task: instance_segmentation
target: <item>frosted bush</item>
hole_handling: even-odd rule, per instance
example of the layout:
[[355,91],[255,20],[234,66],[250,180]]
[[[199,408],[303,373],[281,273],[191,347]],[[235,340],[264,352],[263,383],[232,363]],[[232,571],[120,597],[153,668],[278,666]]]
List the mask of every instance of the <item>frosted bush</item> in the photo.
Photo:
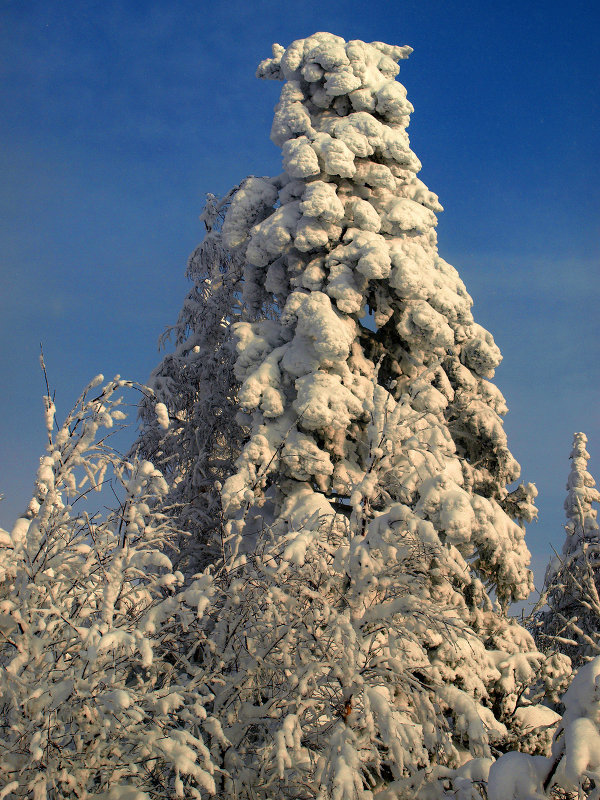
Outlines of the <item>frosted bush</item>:
[[[0,705],[0,793],[10,798],[127,797],[137,800],[153,797],[203,796],[214,791],[214,765],[201,732],[211,695],[206,692],[203,673],[186,651],[186,632],[194,631],[194,648],[202,634],[205,612],[214,592],[210,575],[198,575],[193,584],[183,588],[183,575],[175,570],[167,553],[178,533],[160,508],[168,487],[162,475],[148,460],[124,460],[111,450],[102,432],[124,418],[119,392],[134,385],[117,377],[103,386],[101,374],[89,385],[62,426],[53,432],[55,409],[50,396],[45,399],[48,446],[37,473],[34,497],[11,531],[0,534]],[[101,491],[104,484],[103,496],[119,497],[118,506],[105,514],[85,512],[85,495],[90,489]]]

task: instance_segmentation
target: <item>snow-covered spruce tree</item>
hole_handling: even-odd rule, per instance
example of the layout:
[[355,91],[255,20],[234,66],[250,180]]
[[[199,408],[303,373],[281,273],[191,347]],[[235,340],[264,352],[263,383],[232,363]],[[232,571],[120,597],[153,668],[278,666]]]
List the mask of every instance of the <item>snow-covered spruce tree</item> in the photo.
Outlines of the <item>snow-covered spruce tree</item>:
[[[502,357],[490,334],[473,321],[470,298],[456,271],[438,255],[434,228],[441,205],[416,176],[420,166],[405,132],[412,109],[403,87],[394,80],[410,48],[350,41],[321,32],[274,51],[259,67],[258,76],[285,81],[272,128],[272,140],[282,147],[284,171],[277,179],[249,179],[233,198],[221,232],[226,245],[244,252],[246,293],[269,291],[281,312],[280,319],[236,323],[238,396],[250,433],[233,475],[223,485],[222,500],[227,520],[226,597],[211,641],[221,674],[213,705],[231,745],[222,754],[227,775],[219,788],[221,797],[368,798],[384,786],[388,797],[427,797],[473,797],[475,779],[484,781],[491,757],[521,739],[535,696],[527,691],[535,679],[552,694],[566,668],[562,657],[543,658],[529,634],[505,613],[509,603],[527,596],[532,587],[522,524],[535,516],[532,485],[507,492],[520,470],[508,448],[500,416],[507,410],[500,391],[489,381]],[[367,312],[373,312],[374,330],[364,322]]]
[[[180,539],[177,567],[190,574],[221,558],[221,510],[219,493],[214,486],[233,472],[235,460],[239,455],[245,432],[236,421],[237,407],[236,400],[237,384],[233,371],[235,353],[230,341],[230,325],[242,312],[242,284],[243,262],[235,249],[228,249],[223,243],[220,228],[231,199],[239,187],[235,187],[222,199],[209,195],[201,218],[206,228],[205,238],[189,259],[187,276],[194,284],[185,299],[176,325],[165,334],[163,341],[172,335],[175,346],[173,352],[167,353],[151,375],[149,382],[154,394],[140,403],[141,430],[132,450],[159,465],[170,487],[162,507],[185,533]],[[252,319],[268,312],[257,298],[246,315]]]
[[597,512],[591,504],[600,501],[600,493],[596,488],[594,479],[587,469],[587,463],[590,457],[586,449],[587,437],[580,432],[574,434],[573,448],[570,456],[572,464],[567,483],[567,496],[564,504],[567,520],[565,528],[566,536],[561,555],[551,560],[546,573],[544,590],[538,604],[542,609],[534,618],[534,634],[541,650],[557,650],[569,656],[574,666],[578,667],[600,654],[600,533],[596,518]]
[[[206,574],[182,589],[183,576],[174,570],[165,551],[177,534],[160,507],[167,483],[149,461],[125,461],[110,449],[102,432],[124,418],[119,392],[132,384],[117,378],[101,387],[102,375],[89,385],[57,433],[53,433],[54,403],[46,397],[47,452],[40,462],[33,499],[10,533],[0,530],[0,797],[42,800],[95,797],[107,800],[147,800],[151,798],[204,797],[214,791],[214,766],[206,743],[219,734],[219,724],[207,715],[206,675],[190,658],[202,637],[203,619],[213,591],[211,578]],[[119,500],[118,508],[102,516],[85,513],[85,495],[110,479]]]

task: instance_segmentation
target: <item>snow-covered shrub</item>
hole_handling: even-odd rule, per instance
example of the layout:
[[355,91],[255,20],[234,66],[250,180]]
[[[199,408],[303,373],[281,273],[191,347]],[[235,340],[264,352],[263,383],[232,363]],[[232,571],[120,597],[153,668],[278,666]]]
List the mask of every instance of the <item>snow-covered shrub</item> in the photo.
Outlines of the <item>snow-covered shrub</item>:
[[575,433],[572,451],[570,456],[572,463],[567,483],[567,496],[564,504],[567,518],[566,537],[561,555],[556,555],[549,564],[546,573],[544,590],[538,604],[539,612],[534,615],[533,631],[540,648],[546,651],[557,651],[568,655],[576,668],[600,654],[600,534],[596,518],[597,512],[591,504],[600,501],[600,493],[595,487],[595,481],[587,469],[587,463],[590,457],[586,449],[587,437],[582,433]]
[[[146,800],[152,797],[204,797],[214,791],[213,762],[203,739],[203,726],[210,730],[204,676],[186,650],[201,642],[203,618],[213,590],[211,576],[201,575],[185,589],[166,552],[178,534],[160,508],[167,488],[162,474],[148,461],[125,461],[110,449],[102,432],[124,418],[119,391],[133,385],[116,377],[102,387],[101,374],[89,385],[62,426],[53,432],[55,409],[50,397],[45,398],[48,446],[37,473],[34,498],[11,532],[0,531],[0,797],[43,799],[98,797]],[[85,512],[85,494],[111,481],[104,494],[119,503],[112,512],[91,514]]]
[[[273,179],[251,179],[233,197],[220,233],[226,246],[239,248],[244,260],[244,291],[250,297],[268,292],[281,312],[279,319],[236,322],[238,398],[249,432],[234,473],[221,489],[225,526],[223,587],[226,600],[218,618],[211,647],[222,672],[213,707],[231,744],[221,756],[229,775],[218,787],[221,797],[312,797],[353,800],[384,790],[388,798],[471,796],[484,779],[492,757],[517,742],[542,695],[555,696],[568,670],[567,659],[540,654],[528,632],[505,614],[509,602],[526,597],[532,587],[522,523],[535,517],[533,485],[506,490],[519,474],[501,423],[507,407],[499,390],[489,381],[502,357],[490,334],[473,320],[469,296],[455,269],[438,256],[435,229],[439,201],[416,176],[420,166],[405,132],[412,107],[395,76],[411,48],[352,41],[321,32],[274,51],[259,67],[259,76],[285,81],[272,128],[272,140],[282,148],[284,173]],[[370,311],[375,325],[364,324]]]
[[555,735],[550,758],[513,752],[503,756],[492,765],[489,775],[488,800],[540,800],[544,798],[567,797],[587,798],[593,800],[600,798],[600,657],[596,657],[580,669],[573,679],[569,688],[562,698],[565,709],[564,715]]

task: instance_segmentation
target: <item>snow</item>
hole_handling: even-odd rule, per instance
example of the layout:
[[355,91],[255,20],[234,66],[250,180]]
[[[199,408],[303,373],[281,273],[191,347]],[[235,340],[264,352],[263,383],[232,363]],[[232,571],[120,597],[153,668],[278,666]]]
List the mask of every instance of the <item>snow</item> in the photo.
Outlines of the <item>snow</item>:
[[155,410],[157,418],[158,423],[161,428],[166,430],[169,426],[169,416],[167,408],[164,403],[159,402],[155,406]]
[[542,800],[547,797],[542,786],[548,770],[548,760],[542,756],[530,756],[523,753],[514,752],[507,754],[491,765],[487,787],[488,800]]
[[521,719],[523,723],[538,727],[558,725],[553,740],[551,757],[533,756],[523,753],[509,753],[501,757],[491,766],[488,787],[488,797],[492,800],[521,800],[525,798],[550,798],[553,786],[569,792],[577,792],[582,796],[583,787],[590,779],[597,783],[600,779],[600,732],[598,728],[600,721],[600,656],[579,669],[562,699],[565,709],[562,720],[550,710],[542,708],[522,710]]
[[369,279],[385,279],[389,274],[391,263],[385,239],[375,232],[353,228],[349,228],[343,238],[344,244],[333,250],[329,258],[334,258],[343,263],[356,262],[356,270]]
[[317,180],[306,185],[302,194],[302,201],[300,204],[300,210],[305,216],[321,218],[323,221],[335,223],[340,221],[344,217],[345,211],[343,204],[336,194],[335,185],[327,183],[321,180]]
[[338,375],[319,372],[316,376],[306,375],[296,380],[295,385],[297,392],[297,396],[293,406],[301,417],[303,427],[308,430],[316,430],[326,427],[341,428],[346,429],[350,424],[351,420],[362,416],[364,412],[363,402],[342,384],[342,378]]
[[294,139],[290,139],[284,142],[282,150],[283,160],[283,167],[290,177],[295,178],[304,178],[320,174],[320,168],[317,154],[306,137],[299,137]]
[[546,706],[535,705],[537,706],[525,706],[516,709],[515,716],[522,728],[526,732],[531,732],[537,729],[555,727],[562,717],[554,711]]
[[104,796],[104,800],[150,800],[150,796],[147,792],[139,790],[134,786],[122,785],[114,785]]
[[[8,782],[9,794],[45,798],[48,791],[141,799],[156,794],[151,781],[135,762],[158,764],[165,782],[185,788],[192,773],[197,786],[214,793],[212,757],[201,739],[187,738],[188,750],[161,750],[163,739],[181,740],[179,729],[194,705],[200,722],[203,697],[192,684],[201,681],[196,666],[172,658],[178,647],[188,648],[197,637],[200,621],[181,595],[176,594],[184,575],[174,572],[165,551],[178,534],[159,506],[168,486],[162,474],[149,460],[125,459],[98,441],[100,426],[109,427],[123,401],[116,393],[135,384],[116,378],[96,392],[84,391],[55,438],[50,430],[47,455],[42,458],[33,500],[10,538],[10,547],[0,548],[2,629],[5,639],[2,649],[4,666],[0,681],[3,710],[0,755],[3,775],[18,774],[19,782]],[[110,465],[114,490],[120,502],[116,509],[90,515],[63,502],[62,494],[71,488],[74,470],[83,468],[94,486]],[[211,578],[206,575],[196,588],[206,599],[192,598],[205,609],[211,593]],[[150,388],[137,386],[147,398],[153,398]],[[176,691],[169,691],[169,683],[179,683]],[[182,642],[194,630],[186,646]]]
[[600,734],[596,725],[591,719],[583,717],[572,721],[569,725],[565,726],[565,755],[564,770],[561,783],[565,788],[575,791],[579,789],[582,776],[590,777],[597,781],[600,779]]
[[266,209],[275,202],[277,195],[277,190],[273,183],[267,179],[251,177],[246,179],[235,193],[223,224],[222,233],[224,243],[228,248],[233,248],[243,243],[246,239],[251,228],[259,219]]

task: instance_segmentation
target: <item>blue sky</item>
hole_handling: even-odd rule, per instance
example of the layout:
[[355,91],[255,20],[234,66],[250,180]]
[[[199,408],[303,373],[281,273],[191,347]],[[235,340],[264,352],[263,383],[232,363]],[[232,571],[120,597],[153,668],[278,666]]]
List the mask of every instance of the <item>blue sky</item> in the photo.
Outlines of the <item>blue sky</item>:
[[0,492],[0,524],[8,527],[25,504],[44,443],[38,351],[42,340],[59,410],[64,412],[87,380],[100,371],[144,381],[157,360],[156,338],[175,318],[186,290],[185,261],[203,234],[198,218],[206,192],[223,193],[247,175],[280,172],[280,152],[268,141],[272,112],[280,85],[254,79],[255,68],[271,47],[324,29],[348,38],[410,44],[415,50],[399,75],[416,110],[409,131],[413,148],[424,165],[421,176],[445,206],[438,229],[441,254],[458,269],[475,301],[474,317],[493,333],[505,357],[496,380],[510,404],[506,424],[512,450],[523,466],[523,477],[538,485],[540,520],[527,533],[539,579],[552,546],[561,547],[564,491],[572,433],[582,429],[590,437],[591,469],[600,478],[599,328],[600,96],[598,47],[600,11],[589,1],[545,2],[414,0],[357,2],[189,1],[115,2],[0,0],[0,325]]

